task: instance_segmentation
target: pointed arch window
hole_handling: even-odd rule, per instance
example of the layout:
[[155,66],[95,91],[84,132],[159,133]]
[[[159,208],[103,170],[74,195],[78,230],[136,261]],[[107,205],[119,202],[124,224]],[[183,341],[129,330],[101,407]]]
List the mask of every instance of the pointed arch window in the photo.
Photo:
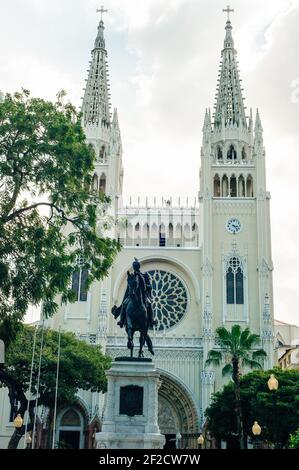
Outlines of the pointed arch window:
[[150,233],[150,228],[148,223],[147,223],[143,225],[143,235],[142,235],[144,239],[149,239]]
[[159,228],[159,246],[161,247],[165,247],[166,245],[166,233],[164,224],[161,224]]
[[241,197],[245,197],[245,180],[243,176],[244,175],[240,175],[238,181],[238,196]]
[[230,160],[236,160],[237,158],[237,153],[234,146],[232,145],[231,144],[227,153],[227,159]]
[[214,197],[219,197],[221,196],[220,185],[220,178],[218,174],[216,176],[215,174],[214,181]]
[[170,223],[169,226],[169,240],[171,240],[172,241],[174,237],[174,228],[172,223]]
[[242,160],[246,160],[247,158],[246,150],[244,146],[242,149]]
[[217,158],[218,160],[222,160],[223,158],[223,152],[221,147],[219,145],[217,148]]
[[141,235],[141,227],[139,221],[135,226],[135,237],[136,239],[140,239]]
[[191,240],[191,228],[189,224],[187,224],[189,223],[185,224],[184,229],[184,240],[188,242],[189,241]]
[[242,264],[238,257],[232,257],[228,263],[226,275],[226,300],[228,305],[244,305],[244,274]]
[[106,193],[106,176],[104,173],[101,175],[99,187],[99,191],[104,194]]
[[192,227],[192,241],[194,241],[198,246],[198,226],[195,222]]
[[81,258],[78,262],[78,265],[79,269],[73,272],[72,277],[72,289],[76,295],[77,299],[75,300],[78,302],[86,302],[87,300],[87,281],[89,272],[88,270],[83,268],[84,261]]
[[70,410],[66,411],[61,419],[61,426],[67,426],[71,427],[76,426],[80,426],[81,424],[80,416],[78,414],[74,409],[68,409]]
[[251,175],[250,174],[247,178],[246,187],[246,196],[250,198],[252,198],[254,196],[253,187],[253,179]]
[[105,146],[103,145],[100,150],[99,157],[100,162],[102,162],[102,164],[105,160],[106,155],[105,154]]
[[237,180],[235,176],[233,175],[230,180],[230,196],[233,197],[237,197]]
[[92,179],[92,189],[93,191],[97,191],[98,189],[98,178],[97,174],[94,174],[94,175]]
[[228,178],[225,174],[222,179],[222,197],[228,197]]

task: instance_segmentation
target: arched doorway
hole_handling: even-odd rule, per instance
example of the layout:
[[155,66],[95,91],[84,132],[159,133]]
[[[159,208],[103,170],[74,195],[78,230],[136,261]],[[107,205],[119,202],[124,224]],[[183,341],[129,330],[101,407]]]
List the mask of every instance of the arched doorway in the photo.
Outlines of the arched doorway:
[[83,417],[81,413],[77,408],[73,407],[68,407],[70,408],[63,409],[58,416],[57,422],[58,424],[57,429],[56,440],[58,448],[73,449],[80,449],[84,448],[84,421]]
[[[164,434],[166,439],[165,449],[174,449],[177,447],[184,449],[197,448],[197,439],[199,431],[199,417],[195,403],[190,391],[178,378],[167,372],[161,370],[160,380],[161,384],[159,391],[159,413],[158,420],[161,434]],[[176,440],[179,433],[181,437],[180,441]]]

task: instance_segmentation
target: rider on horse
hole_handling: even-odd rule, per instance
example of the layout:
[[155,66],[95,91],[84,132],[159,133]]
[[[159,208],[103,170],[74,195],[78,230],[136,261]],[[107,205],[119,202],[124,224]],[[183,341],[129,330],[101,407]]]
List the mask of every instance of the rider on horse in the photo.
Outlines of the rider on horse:
[[[143,300],[145,306],[146,306],[148,321],[148,327],[151,328],[157,324],[154,318],[151,302],[151,294],[152,288],[150,280],[148,273],[140,273],[140,264],[136,257],[132,265],[135,277],[138,283],[142,286]],[[117,324],[122,328],[124,327],[126,319],[126,308],[129,301],[129,288],[127,288],[122,305],[118,308],[114,308],[112,312],[115,318],[118,318],[120,315],[120,320]]]

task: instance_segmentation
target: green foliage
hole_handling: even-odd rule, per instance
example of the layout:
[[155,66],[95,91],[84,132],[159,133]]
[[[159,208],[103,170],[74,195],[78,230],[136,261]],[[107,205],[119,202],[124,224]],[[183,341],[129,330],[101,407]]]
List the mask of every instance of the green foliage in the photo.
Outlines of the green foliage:
[[[13,322],[22,320],[30,304],[37,305],[42,301],[45,316],[53,315],[57,308],[55,296],[61,292],[63,301],[74,301],[74,294],[70,288],[69,283],[72,273],[76,270],[77,256],[81,256],[85,263],[83,268],[89,270],[88,285],[106,275],[119,248],[119,243],[104,236],[97,226],[98,213],[105,218],[108,201],[107,197],[90,191],[95,159],[95,154],[91,146],[87,145],[84,132],[81,126],[81,117],[70,104],[63,104],[64,93],[59,93],[56,104],[41,99],[31,98],[28,91],[24,90],[20,93],[6,96],[4,101],[0,103],[0,329],[3,322],[9,320]],[[101,220],[101,227],[107,226]]]
[[295,433],[290,435],[289,443],[289,447],[292,449],[299,449],[299,427]]
[[[239,374],[239,370],[242,365],[255,369],[261,369],[262,367],[259,360],[266,357],[266,352],[261,349],[252,351],[252,348],[261,341],[259,336],[250,332],[249,327],[242,331],[241,327],[238,325],[234,325],[230,331],[223,327],[217,328],[216,332],[218,336],[219,346],[221,350],[210,350],[207,357],[206,365],[214,365],[219,366],[225,357],[227,363],[223,368],[223,375],[231,374],[230,375]],[[234,362],[237,366],[238,370],[234,370]]]
[[265,351],[261,349],[252,351],[252,349],[260,340],[259,336],[250,332],[249,327],[242,331],[241,326],[237,324],[232,326],[231,331],[229,331],[224,327],[217,328],[218,339],[220,350],[210,350],[206,361],[206,365],[214,365],[219,366],[224,358],[226,362],[222,370],[222,375],[231,375],[233,382],[233,388],[234,396],[231,397],[231,402],[234,406],[235,416],[230,418],[236,421],[236,426],[231,426],[230,430],[236,428],[236,432],[230,435],[230,438],[236,437],[241,449],[244,449],[245,444],[244,435],[244,419],[241,395],[240,386],[240,381],[242,373],[242,367],[245,366],[255,369],[261,369],[262,367],[259,361],[267,355]]
[[[284,371],[280,369],[276,369],[269,371],[256,371],[245,375],[241,378],[240,383],[241,398],[243,418],[244,434],[248,436],[252,436],[251,428],[255,420],[258,421],[262,428],[262,438],[279,447],[286,446],[290,433],[294,433],[299,426],[299,371],[292,370]],[[237,432],[237,426],[234,402],[234,388],[233,383],[230,383],[223,388],[223,391],[214,394],[211,405],[206,411],[209,429],[212,435],[219,439],[230,440]],[[279,387],[277,391],[269,391],[267,383],[271,373],[274,373],[279,382]]]
[[[73,403],[79,389],[95,391],[106,391],[106,386],[105,370],[109,368],[111,361],[101,353],[101,346],[90,345],[77,339],[73,333],[63,332],[61,336],[61,347],[59,373],[58,404]],[[4,370],[12,381],[16,382],[24,392],[29,390],[30,375],[35,329],[24,325],[14,340],[10,344],[6,353],[6,362]],[[39,403],[50,407],[54,404],[56,382],[57,360],[59,333],[49,329],[45,329],[44,334],[39,393]],[[36,345],[32,386],[33,397],[37,391],[38,369],[42,329],[38,328],[36,336]]]

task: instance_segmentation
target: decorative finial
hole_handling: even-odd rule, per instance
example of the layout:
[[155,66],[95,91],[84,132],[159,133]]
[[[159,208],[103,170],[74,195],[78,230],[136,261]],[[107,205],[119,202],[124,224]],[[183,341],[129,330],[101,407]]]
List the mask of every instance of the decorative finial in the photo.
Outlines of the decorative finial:
[[105,6],[101,6],[101,8],[96,10],[96,12],[101,14],[101,21],[103,21],[103,15],[104,13],[108,13],[108,10],[103,7]]
[[231,9],[229,5],[225,8],[227,9],[223,9],[223,12],[227,13],[228,19],[227,17],[227,22],[230,22],[230,13],[234,12],[234,9]]

